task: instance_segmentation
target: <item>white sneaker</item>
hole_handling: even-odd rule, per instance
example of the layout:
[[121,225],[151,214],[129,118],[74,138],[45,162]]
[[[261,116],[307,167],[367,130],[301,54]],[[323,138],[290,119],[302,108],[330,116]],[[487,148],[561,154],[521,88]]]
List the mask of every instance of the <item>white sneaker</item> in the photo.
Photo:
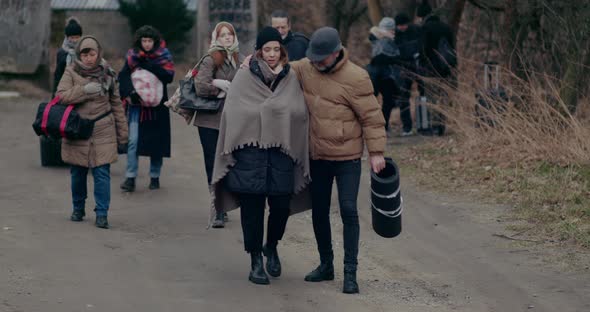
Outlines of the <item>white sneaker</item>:
[[414,134],[411,130],[409,131],[403,131],[401,135],[403,137],[413,136]]

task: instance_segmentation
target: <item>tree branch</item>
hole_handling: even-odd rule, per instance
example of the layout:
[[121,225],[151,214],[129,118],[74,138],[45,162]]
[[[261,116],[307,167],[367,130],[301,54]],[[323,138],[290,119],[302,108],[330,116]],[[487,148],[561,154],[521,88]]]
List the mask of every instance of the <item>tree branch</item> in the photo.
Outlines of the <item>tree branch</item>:
[[481,0],[468,0],[469,2],[470,3],[476,7],[483,10],[489,10],[497,12],[504,12],[506,8],[502,7],[494,6],[487,4],[481,3]]

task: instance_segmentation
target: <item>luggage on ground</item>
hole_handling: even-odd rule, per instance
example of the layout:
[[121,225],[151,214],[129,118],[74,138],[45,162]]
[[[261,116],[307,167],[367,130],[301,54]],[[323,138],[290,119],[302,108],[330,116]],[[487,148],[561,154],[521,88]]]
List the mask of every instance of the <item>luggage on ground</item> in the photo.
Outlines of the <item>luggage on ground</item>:
[[493,128],[497,122],[497,118],[501,116],[507,109],[508,97],[506,92],[499,82],[500,68],[497,62],[486,62],[484,65],[484,75],[483,80],[484,90],[476,94],[477,103],[476,101],[475,111],[477,119],[476,122],[476,126],[479,127],[486,125]]
[[427,103],[427,98],[423,96],[416,98],[416,102],[415,109],[416,128],[418,133],[424,135],[433,135],[432,118],[432,113]]
[[61,157],[61,139],[57,139],[43,135],[40,135],[40,158],[42,167],[55,166],[62,166],[66,165],[63,161]]

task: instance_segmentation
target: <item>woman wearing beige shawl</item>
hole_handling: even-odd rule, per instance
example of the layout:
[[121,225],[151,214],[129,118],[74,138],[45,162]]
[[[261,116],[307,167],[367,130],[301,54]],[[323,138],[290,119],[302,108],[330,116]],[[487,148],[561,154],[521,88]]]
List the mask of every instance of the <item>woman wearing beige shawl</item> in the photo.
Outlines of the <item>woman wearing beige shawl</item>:
[[[212,183],[215,194],[215,206],[218,213],[240,207],[245,249],[251,256],[251,269],[249,280],[256,284],[270,284],[263,266],[262,251],[267,258],[266,269],[271,276],[278,277],[281,273],[281,266],[277,251],[277,243],[282,238],[290,213],[306,210],[310,206],[301,200],[305,188],[310,181],[308,141],[308,113],[303,94],[295,73],[290,70],[286,50],[281,44],[280,32],[268,26],[258,34],[256,45],[256,55],[252,60],[249,69],[239,70],[231,84],[221,119]],[[268,200],[269,208],[267,244],[263,247],[265,205]]]

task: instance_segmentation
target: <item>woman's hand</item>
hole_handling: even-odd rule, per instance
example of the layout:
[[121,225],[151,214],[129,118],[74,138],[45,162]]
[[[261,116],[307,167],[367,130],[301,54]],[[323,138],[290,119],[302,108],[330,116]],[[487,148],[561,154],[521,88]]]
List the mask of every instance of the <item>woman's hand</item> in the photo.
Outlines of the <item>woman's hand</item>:
[[252,55],[248,55],[244,60],[240,66],[241,69],[249,69],[250,67],[250,65],[249,65],[252,58]]
[[231,84],[231,82],[227,80],[219,79],[215,79],[212,81],[212,85],[225,92],[227,92],[228,91]]
[[90,82],[85,85],[84,85],[83,89],[87,96],[88,95],[93,96],[97,96],[101,94],[102,92],[102,86],[100,83],[94,82]]

